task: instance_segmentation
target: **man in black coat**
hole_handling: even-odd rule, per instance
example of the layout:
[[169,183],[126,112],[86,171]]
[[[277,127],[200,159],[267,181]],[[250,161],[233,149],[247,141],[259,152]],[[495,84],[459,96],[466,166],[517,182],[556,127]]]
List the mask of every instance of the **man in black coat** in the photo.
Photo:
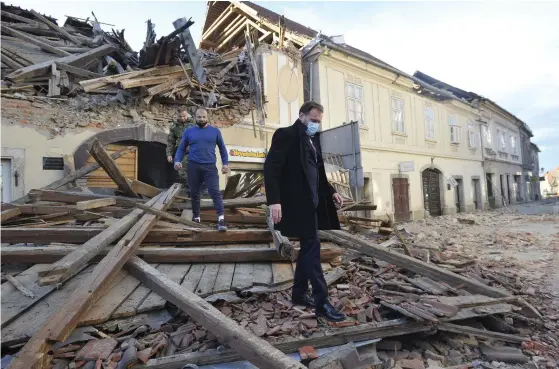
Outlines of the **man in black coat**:
[[[332,321],[341,321],[345,319],[345,315],[334,308],[328,301],[328,290],[320,261],[320,243],[317,230],[340,229],[336,206],[341,207],[343,199],[329,183],[327,179],[322,156],[318,131],[322,120],[323,106],[311,101],[303,104],[299,112],[299,119],[290,127],[277,129],[273,136],[271,146],[267,155],[264,167],[265,186],[267,201],[275,227],[286,237],[299,237],[301,248],[297,262],[292,293],[293,303],[314,307],[316,315]],[[308,284],[309,280],[312,286],[313,296],[308,295]]]

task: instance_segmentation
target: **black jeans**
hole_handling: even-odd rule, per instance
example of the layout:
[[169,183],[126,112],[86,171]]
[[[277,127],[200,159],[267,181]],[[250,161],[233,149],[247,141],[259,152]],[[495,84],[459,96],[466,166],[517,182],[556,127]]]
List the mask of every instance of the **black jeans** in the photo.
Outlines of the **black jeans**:
[[311,284],[316,305],[319,306],[327,302],[328,294],[328,290],[320,260],[320,241],[318,236],[311,238],[304,238],[300,239],[300,249],[297,261],[294,277],[294,283],[292,292],[292,296],[301,296],[307,292],[309,279]]
[[200,217],[200,201],[202,186],[204,182],[207,187],[209,194],[213,201],[214,207],[218,216],[224,215],[224,207],[222,199],[222,195],[219,189],[219,178],[217,168],[215,164],[202,164],[191,161],[189,161],[188,166],[187,177],[190,189],[190,194],[192,205],[193,217]]

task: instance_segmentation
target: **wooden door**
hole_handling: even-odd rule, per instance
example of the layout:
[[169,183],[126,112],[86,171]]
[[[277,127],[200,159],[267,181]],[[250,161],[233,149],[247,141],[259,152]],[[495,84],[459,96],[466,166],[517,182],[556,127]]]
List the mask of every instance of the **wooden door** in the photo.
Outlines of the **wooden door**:
[[396,221],[410,221],[409,202],[409,187],[407,178],[393,178],[394,207]]
[[431,216],[438,216],[442,215],[441,197],[440,190],[440,185],[439,172],[432,170],[428,169],[423,172],[422,177],[424,198],[425,210],[426,208]]
[[[136,151],[130,152],[123,156],[115,160],[115,162],[126,177],[131,180],[137,179],[137,167],[138,163],[137,150]],[[102,168],[100,168],[90,173],[87,179],[87,187],[113,188],[117,189],[117,186]],[[111,144],[108,145],[104,146],[109,155],[131,145]],[[94,163],[95,159],[90,156],[87,160],[86,164]]]

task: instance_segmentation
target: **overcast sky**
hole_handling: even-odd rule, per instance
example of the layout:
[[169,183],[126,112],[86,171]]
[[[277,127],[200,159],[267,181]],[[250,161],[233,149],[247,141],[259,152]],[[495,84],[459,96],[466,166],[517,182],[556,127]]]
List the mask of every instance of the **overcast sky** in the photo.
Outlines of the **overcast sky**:
[[[344,34],[346,43],[361,49],[410,74],[418,70],[457,87],[488,97],[529,124],[535,136],[532,140],[540,147],[540,166],[548,170],[559,165],[559,21],[559,2],[488,3],[470,2],[277,2],[256,1],[260,5],[269,8],[293,20],[329,35]],[[66,15],[87,18],[93,10],[99,21],[113,24],[119,29],[126,28],[125,37],[135,50],[141,49],[146,33],[146,21],[149,17],[155,24],[158,38],[173,31],[172,21],[182,16],[193,19],[196,23],[190,28],[194,38],[198,43],[205,16],[206,2],[136,1],[132,2],[104,1],[5,1],[26,8],[32,8],[58,19],[62,25]],[[107,31],[111,26],[102,26]]]

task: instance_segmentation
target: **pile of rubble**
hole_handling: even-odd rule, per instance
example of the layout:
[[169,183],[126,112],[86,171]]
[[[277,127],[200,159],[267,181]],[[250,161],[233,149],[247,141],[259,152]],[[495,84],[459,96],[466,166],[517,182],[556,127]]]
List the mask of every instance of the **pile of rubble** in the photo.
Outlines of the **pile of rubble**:
[[116,73],[138,66],[138,56],[124,40],[124,30],[119,32],[113,29],[111,33],[104,32],[94,16],[92,20],[83,20],[69,16],[62,27],[58,26],[56,19],[43,15],[33,10],[26,10],[2,3],[2,77],[7,83],[1,87],[3,92],[46,92],[50,97],[75,93],[78,81],[83,78],[90,78],[103,75],[103,73]]
[[[551,297],[513,273],[497,270],[491,262],[478,257],[467,241],[483,220],[494,226],[519,216],[512,214],[446,217],[395,227],[390,221],[353,216],[350,211],[368,205],[353,203],[340,213],[340,221],[367,234],[340,231],[320,231],[323,247],[321,255],[331,302],[349,317],[342,323],[329,323],[317,318],[311,309],[290,303],[290,290],[293,280],[293,261],[280,252],[288,243],[296,251],[298,245],[267,226],[261,175],[231,176],[224,192],[227,219],[234,226],[225,235],[204,226],[214,218],[210,203],[205,203],[207,221],[192,224],[189,200],[178,195],[177,185],[166,191],[123,177],[113,160],[131,148],[109,156],[95,140],[90,150],[96,161],[44,189],[32,191],[23,202],[2,207],[2,258],[4,275],[2,317],[3,347],[19,367],[29,364],[39,354],[58,368],[106,367],[173,368],[188,364],[209,365],[247,359],[264,368],[275,360],[306,363],[311,368],[400,368],[405,369],[455,367],[503,368],[513,364],[523,368],[554,368],[558,358],[557,317],[543,305]],[[102,166],[126,197],[93,194],[88,191],[64,190],[65,185]],[[99,282],[112,277],[116,278],[98,301],[84,293],[101,289]],[[40,350],[45,328],[56,343],[47,353]],[[115,260],[129,257],[126,273],[118,271]],[[528,247],[536,242],[524,234],[519,247]],[[269,356],[249,354],[257,349]],[[35,264],[17,269],[18,263]],[[511,235],[502,235],[504,240],[513,240]],[[458,239],[465,247],[457,247]]]
[[[142,123],[149,123],[164,130],[180,108],[203,106],[208,109],[212,123],[218,127],[227,127],[240,122],[255,109],[263,116],[254,101],[263,101],[261,88],[256,89],[253,53],[246,50],[239,50],[222,55],[206,50],[197,50],[188,29],[194,22],[181,18],[174,22],[176,30],[157,41],[152,22],[148,20],[148,36],[139,56],[126,42],[122,31],[104,32],[96,18],[83,20],[69,16],[63,27],[58,26],[55,19],[40,14],[33,10],[26,10],[2,4],[2,96],[11,100],[4,103],[6,109],[2,109],[2,116],[6,121],[21,124],[33,124],[55,136],[80,128],[113,128]],[[33,114],[31,110],[41,110],[41,114]]]

